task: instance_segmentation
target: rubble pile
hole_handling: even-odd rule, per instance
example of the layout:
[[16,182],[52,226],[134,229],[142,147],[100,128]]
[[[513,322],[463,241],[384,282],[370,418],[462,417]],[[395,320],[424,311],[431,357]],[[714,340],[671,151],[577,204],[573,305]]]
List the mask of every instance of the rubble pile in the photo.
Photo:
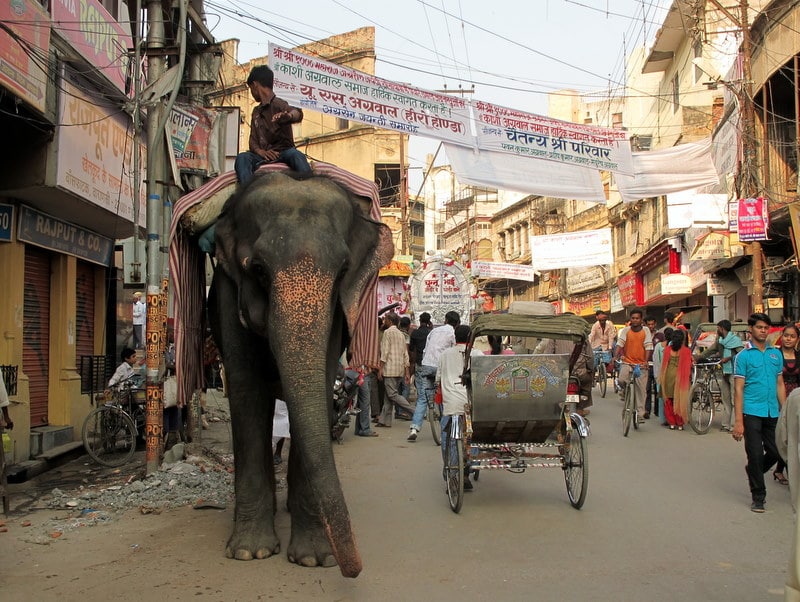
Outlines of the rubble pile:
[[33,525],[28,520],[26,540],[32,543],[47,544],[67,533],[81,527],[102,524],[131,509],[137,509],[144,514],[158,514],[167,509],[191,504],[196,508],[225,508],[233,503],[233,488],[232,457],[194,454],[184,458],[185,449],[183,444],[177,444],[165,454],[165,460],[158,472],[147,476],[140,473],[129,476],[123,474],[102,484],[81,486],[74,490],[53,489],[39,499],[40,505],[53,510],[65,510],[70,513],[65,517],[55,517]]

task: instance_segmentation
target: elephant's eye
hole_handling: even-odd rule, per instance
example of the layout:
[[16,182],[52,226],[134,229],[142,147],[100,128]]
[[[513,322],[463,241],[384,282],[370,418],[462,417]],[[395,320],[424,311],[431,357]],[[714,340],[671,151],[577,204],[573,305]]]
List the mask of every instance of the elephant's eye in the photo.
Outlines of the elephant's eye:
[[250,270],[254,277],[261,278],[267,275],[267,271],[266,266],[261,262],[256,260],[252,260],[250,266]]

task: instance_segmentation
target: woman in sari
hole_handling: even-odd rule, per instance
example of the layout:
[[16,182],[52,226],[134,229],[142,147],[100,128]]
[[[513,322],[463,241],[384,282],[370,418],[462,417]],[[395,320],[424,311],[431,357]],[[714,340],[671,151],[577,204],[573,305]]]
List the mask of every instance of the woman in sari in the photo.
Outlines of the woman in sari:
[[665,403],[665,416],[671,430],[682,430],[685,423],[688,418],[688,406],[693,362],[690,349],[685,345],[685,332],[680,329],[674,329],[669,344],[665,349],[660,372],[660,383]]

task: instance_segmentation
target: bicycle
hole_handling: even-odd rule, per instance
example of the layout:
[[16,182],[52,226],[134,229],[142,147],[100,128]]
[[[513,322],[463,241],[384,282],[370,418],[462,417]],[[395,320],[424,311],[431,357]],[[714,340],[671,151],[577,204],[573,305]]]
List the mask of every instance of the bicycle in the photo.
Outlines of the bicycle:
[[595,364],[594,377],[594,385],[598,385],[602,398],[605,398],[607,390],[607,384],[608,374],[606,368],[606,364],[611,361],[611,352],[607,350],[602,350],[598,348],[594,350],[594,360]]
[[709,361],[695,364],[695,378],[689,396],[689,424],[696,434],[705,434],[709,431],[715,415],[722,403],[722,388],[716,374],[721,370],[721,361]]
[[128,462],[134,454],[138,437],[143,430],[145,419],[144,401],[140,396],[142,390],[136,387],[132,381],[106,393],[104,403],[90,412],[83,423],[82,432],[82,441],[87,452],[92,459],[105,466],[114,467],[120,466]]
[[637,391],[636,382],[642,375],[642,371],[639,364],[633,364],[617,360],[617,372],[619,375],[621,365],[624,364],[632,367],[631,378],[623,387],[623,397],[624,403],[622,413],[622,418],[623,436],[627,437],[630,430],[631,423],[633,423],[634,429],[638,431],[639,423],[637,412]]
[[443,474],[446,484],[446,490],[451,510],[456,513],[460,512],[463,501],[465,474],[465,448],[464,441],[467,428],[465,415],[451,415],[446,428],[445,445],[443,452]]

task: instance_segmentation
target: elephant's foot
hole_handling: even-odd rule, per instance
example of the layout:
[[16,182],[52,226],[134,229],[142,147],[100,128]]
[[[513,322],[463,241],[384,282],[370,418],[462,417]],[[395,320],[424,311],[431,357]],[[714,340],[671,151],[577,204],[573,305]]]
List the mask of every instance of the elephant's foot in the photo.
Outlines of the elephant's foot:
[[280,542],[272,527],[252,522],[237,520],[232,534],[227,544],[226,551],[226,557],[241,560],[263,559],[267,558],[280,552]]
[[325,535],[321,525],[309,526],[298,526],[293,519],[291,539],[288,550],[288,561],[307,567],[323,566],[328,567],[336,566],[337,562],[334,556],[330,545]]

